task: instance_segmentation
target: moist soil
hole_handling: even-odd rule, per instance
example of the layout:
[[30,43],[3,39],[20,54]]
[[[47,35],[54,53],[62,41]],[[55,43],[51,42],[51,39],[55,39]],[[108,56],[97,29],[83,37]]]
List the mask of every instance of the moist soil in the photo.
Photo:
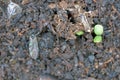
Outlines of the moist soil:
[[[22,13],[15,16],[10,19],[7,18],[6,6],[8,5],[7,0],[0,0],[0,5],[1,9],[0,14],[0,80],[120,80],[120,0],[14,0],[13,2],[17,3],[22,9]],[[85,14],[91,28],[91,29],[97,24],[103,25],[104,29],[104,33],[102,36],[103,39],[101,43],[94,43],[93,40],[95,36],[92,29],[91,32],[87,32],[83,23],[82,24],[80,14]],[[37,60],[31,58],[29,51],[29,38],[32,34],[36,34],[37,39],[39,48],[39,52]],[[80,36],[76,36],[75,33],[81,30],[86,32]]]

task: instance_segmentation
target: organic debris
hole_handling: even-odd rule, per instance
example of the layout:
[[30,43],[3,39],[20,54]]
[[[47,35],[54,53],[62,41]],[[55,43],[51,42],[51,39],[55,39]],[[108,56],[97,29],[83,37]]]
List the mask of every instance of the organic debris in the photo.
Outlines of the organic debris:
[[33,59],[37,59],[39,50],[38,47],[37,37],[35,35],[31,35],[29,39],[30,40],[29,43],[29,51],[30,55]]
[[84,14],[80,14],[80,18],[82,23],[84,26],[85,31],[87,32],[91,32],[91,27],[85,15]]
[[7,10],[8,17],[9,19],[14,16],[22,12],[22,8],[17,4],[11,1],[10,2],[8,5]]
[[[2,11],[0,17],[0,80],[55,80],[111,80],[120,80],[120,14],[119,16],[120,8],[120,0],[11,0],[22,7],[22,13],[17,15],[11,17],[10,21],[6,16],[2,16]],[[93,39],[95,38],[96,34],[93,32],[89,33],[89,27],[93,28],[93,26],[91,25],[98,24],[104,25],[104,34],[98,36],[102,37],[102,43],[94,43]],[[9,2],[5,8],[1,1],[10,1],[8,0],[0,0],[0,6],[7,14],[7,7]],[[89,23],[88,29],[85,30],[83,24],[84,22],[86,26],[86,22]],[[40,34],[36,36],[36,32],[40,32]],[[81,19],[84,19],[82,24]],[[19,15],[22,17],[16,17]],[[79,37],[80,34],[84,34]],[[79,31],[84,31],[80,33]],[[34,33],[35,35],[30,35]],[[78,35],[76,36],[77,31]],[[82,14],[81,16],[80,18],[80,14]],[[100,37],[97,38],[101,39]]]

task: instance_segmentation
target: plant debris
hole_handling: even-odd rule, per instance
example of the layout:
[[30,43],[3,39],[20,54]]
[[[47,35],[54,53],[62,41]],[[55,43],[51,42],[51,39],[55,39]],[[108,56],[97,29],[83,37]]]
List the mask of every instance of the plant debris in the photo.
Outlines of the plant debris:
[[[0,17],[0,80],[44,80],[84,80],[120,80],[120,13],[119,15],[120,9],[120,0],[12,0],[15,4],[19,5],[22,9],[22,13],[17,15],[12,15],[10,19],[7,17],[2,16],[2,11]],[[93,31],[89,33],[90,28],[89,27],[93,28],[95,24],[99,24],[104,25],[104,34],[103,34],[95,40],[96,44],[94,42],[95,35]],[[9,3],[4,5],[2,1],[10,1],[8,0],[0,0],[0,6],[7,14],[7,7]],[[77,31],[79,35],[83,36],[76,36]],[[35,34],[39,32],[39,36]],[[21,15],[19,19],[18,15]],[[12,12],[15,13],[14,9]],[[86,29],[83,27],[87,26]],[[79,31],[84,31],[80,33]]]
[[85,15],[84,14],[80,14],[80,18],[82,23],[84,26],[85,31],[87,32],[91,32],[91,27]]
[[30,55],[33,59],[37,59],[39,50],[38,48],[38,44],[37,39],[35,35],[31,35],[29,39],[29,51]]
[[10,3],[8,4],[7,11],[8,17],[9,19],[14,16],[22,12],[22,8],[17,4],[13,2],[10,0]]

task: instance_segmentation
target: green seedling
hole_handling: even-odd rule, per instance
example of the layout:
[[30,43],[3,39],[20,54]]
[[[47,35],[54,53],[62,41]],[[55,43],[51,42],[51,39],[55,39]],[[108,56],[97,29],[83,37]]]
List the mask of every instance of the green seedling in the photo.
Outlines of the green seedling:
[[94,29],[94,33],[98,36],[102,35],[103,33],[103,26],[98,24],[96,25],[95,25]]
[[94,43],[98,43],[102,42],[102,36],[95,36],[94,41],[93,39]]
[[80,36],[84,34],[84,31],[79,31],[75,33],[77,36]]

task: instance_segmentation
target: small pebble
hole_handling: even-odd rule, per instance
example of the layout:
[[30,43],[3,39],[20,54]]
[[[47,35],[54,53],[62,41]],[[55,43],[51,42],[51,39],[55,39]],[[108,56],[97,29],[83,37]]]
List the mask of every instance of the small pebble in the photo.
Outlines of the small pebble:
[[116,72],[120,73],[120,67],[118,67],[120,66],[116,67],[115,72]]
[[104,64],[101,62],[99,62],[99,66],[102,66]]
[[88,58],[91,63],[93,63],[94,59],[95,59],[95,56],[94,55],[90,55]]
[[47,74],[43,75],[40,75],[40,79],[38,80],[59,80],[55,77]]

